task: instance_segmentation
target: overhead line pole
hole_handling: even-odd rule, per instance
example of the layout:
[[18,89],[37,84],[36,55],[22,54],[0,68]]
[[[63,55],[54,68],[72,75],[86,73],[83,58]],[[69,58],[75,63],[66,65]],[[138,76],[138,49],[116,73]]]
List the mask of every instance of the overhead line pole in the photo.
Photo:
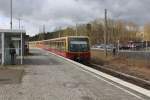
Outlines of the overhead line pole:
[[12,0],[10,0],[10,28],[12,31]]
[[19,20],[19,31],[21,29],[20,26],[21,19],[19,17],[18,22]]
[[43,24],[43,34],[45,34],[45,24]]
[[105,14],[105,25],[104,34],[104,38],[105,50],[105,54],[106,58],[108,54],[107,53],[107,9],[104,10]]
[[45,24],[43,24],[43,32],[42,37],[44,41],[45,39]]
[[78,36],[78,32],[77,25],[76,23],[76,29],[75,27],[76,31],[76,36]]

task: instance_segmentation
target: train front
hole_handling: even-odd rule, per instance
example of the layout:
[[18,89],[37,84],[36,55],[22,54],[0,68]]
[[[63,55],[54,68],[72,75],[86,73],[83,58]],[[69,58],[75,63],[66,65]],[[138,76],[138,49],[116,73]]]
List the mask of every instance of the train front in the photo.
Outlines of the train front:
[[89,62],[90,60],[90,49],[89,38],[87,37],[77,36],[79,37],[72,37],[68,38],[68,50],[67,57],[70,59],[81,62]]

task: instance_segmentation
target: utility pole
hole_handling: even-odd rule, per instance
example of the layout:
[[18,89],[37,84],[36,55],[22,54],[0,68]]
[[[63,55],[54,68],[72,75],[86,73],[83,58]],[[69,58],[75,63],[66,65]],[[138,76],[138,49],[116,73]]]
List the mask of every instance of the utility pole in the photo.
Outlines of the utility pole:
[[45,25],[43,25],[43,34],[45,34]]
[[45,40],[45,24],[43,24],[43,35],[42,33],[43,37],[42,35],[43,40]]
[[58,31],[59,33],[59,39],[61,36],[61,27],[60,26]]
[[12,0],[10,0],[10,28],[12,31]]
[[77,23],[76,26],[76,36],[78,36],[78,32]]
[[18,18],[19,26],[18,27],[20,31],[20,26],[21,20],[22,19]]
[[42,32],[41,27],[40,25],[39,28],[38,40],[41,40],[41,36]]
[[104,10],[105,14],[105,25],[104,34],[104,38],[105,50],[105,54],[106,58],[108,54],[107,53],[107,9]]

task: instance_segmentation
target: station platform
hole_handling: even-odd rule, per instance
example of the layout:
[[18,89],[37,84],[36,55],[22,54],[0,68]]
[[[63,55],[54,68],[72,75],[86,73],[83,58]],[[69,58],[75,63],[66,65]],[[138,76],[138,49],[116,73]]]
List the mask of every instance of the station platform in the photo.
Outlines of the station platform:
[[23,64],[24,73],[20,83],[14,84],[0,84],[0,100],[149,100],[149,98],[141,94],[126,88],[114,82],[112,82],[102,76],[96,76],[94,73],[86,71],[79,66],[59,57],[48,52],[43,50],[37,49],[34,49],[30,50],[31,54],[30,55],[25,57],[24,60],[24,66]]

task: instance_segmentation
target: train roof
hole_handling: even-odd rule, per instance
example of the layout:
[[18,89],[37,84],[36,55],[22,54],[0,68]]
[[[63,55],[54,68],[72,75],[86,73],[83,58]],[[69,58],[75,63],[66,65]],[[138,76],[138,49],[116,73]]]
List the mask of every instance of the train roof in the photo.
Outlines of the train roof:
[[63,39],[61,40],[65,39],[70,38],[90,38],[87,36],[66,36],[68,37],[63,37],[51,39],[44,40],[36,41],[30,41],[33,42],[37,42],[48,41],[59,40]]
[[[73,38],[88,38],[88,36],[66,36],[66,37],[54,38],[55,39],[60,39]],[[47,39],[50,40],[54,40],[52,39]]]
[[88,38],[88,36],[67,36],[70,38]]

